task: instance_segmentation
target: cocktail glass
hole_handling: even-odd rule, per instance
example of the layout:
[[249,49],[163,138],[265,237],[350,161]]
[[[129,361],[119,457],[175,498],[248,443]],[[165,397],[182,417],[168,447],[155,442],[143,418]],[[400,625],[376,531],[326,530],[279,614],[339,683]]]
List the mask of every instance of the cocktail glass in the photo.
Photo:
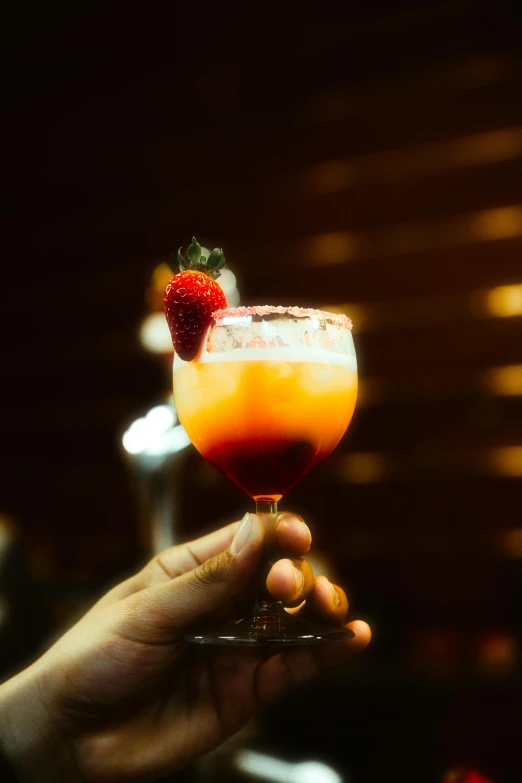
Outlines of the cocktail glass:
[[232,308],[216,312],[195,359],[185,363],[176,356],[174,362],[174,398],[180,419],[193,443],[203,456],[251,497],[265,526],[265,561],[258,577],[253,608],[240,620],[186,634],[188,640],[204,644],[255,645],[297,645],[339,640],[354,635],[350,630],[324,628],[287,612],[281,602],[273,599],[266,589],[266,577],[273,563],[284,554],[277,550],[275,531],[278,502],[301,478],[332,452],[347,428],[354,410],[357,391],[357,368],[350,321],[346,316],[297,307],[264,306]]

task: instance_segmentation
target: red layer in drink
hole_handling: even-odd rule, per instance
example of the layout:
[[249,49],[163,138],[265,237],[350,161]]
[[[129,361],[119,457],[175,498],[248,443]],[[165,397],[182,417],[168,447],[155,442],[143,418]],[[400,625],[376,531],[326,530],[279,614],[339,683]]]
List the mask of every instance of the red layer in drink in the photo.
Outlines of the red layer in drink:
[[301,477],[329,454],[320,451],[312,444],[303,440],[253,438],[224,442],[203,453],[204,457],[248,494],[251,498],[268,498],[277,500],[296,484]]

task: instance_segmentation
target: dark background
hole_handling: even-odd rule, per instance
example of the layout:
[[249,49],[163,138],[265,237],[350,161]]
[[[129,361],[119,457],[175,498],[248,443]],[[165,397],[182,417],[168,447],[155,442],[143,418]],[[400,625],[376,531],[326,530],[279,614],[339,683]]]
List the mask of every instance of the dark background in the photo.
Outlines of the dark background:
[[[340,307],[352,315],[361,373],[361,398],[349,433],[331,459],[284,500],[311,522],[317,547],[350,587],[354,614],[369,620],[376,635],[364,659],[281,705],[260,727],[259,744],[284,756],[323,758],[352,775],[352,781],[440,781],[451,766],[474,765],[497,783],[520,780],[520,681],[522,574],[522,18],[515,4],[490,0],[426,3],[389,2],[251,5],[43,3],[33,10],[13,4],[4,23],[3,161],[6,202],[2,257],[2,457],[0,507],[19,547],[7,577],[7,615],[2,665],[6,672],[26,659],[106,586],[147,559],[132,480],[119,443],[127,423],[168,393],[168,372],[139,346],[138,324],[148,311],[145,294],[153,268],[194,234],[205,244],[222,246],[239,282],[243,302]],[[183,469],[182,534],[187,537],[243,512],[247,500],[190,452]]]

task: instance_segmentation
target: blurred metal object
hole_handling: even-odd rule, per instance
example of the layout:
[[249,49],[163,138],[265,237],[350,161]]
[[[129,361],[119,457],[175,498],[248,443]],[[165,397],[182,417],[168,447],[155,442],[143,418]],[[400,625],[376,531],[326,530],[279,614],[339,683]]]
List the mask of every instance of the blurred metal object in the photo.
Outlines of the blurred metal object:
[[177,543],[176,523],[179,506],[179,492],[176,480],[183,454],[190,445],[190,439],[178,419],[171,396],[168,403],[154,406],[145,415],[133,421],[123,435],[122,444],[130,462],[137,475],[143,500],[150,547],[155,554]]
[[[322,762],[314,761],[307,761],[295,763],[284,761],[270,755],[251,750],[243,749],[238,752],[234,759],[234,767],[239,771],[252,778],[265,781],[272,781],[276,783],[343,783],[343,779],[335,770]],[[348,783],[345,778],[344,783]]]

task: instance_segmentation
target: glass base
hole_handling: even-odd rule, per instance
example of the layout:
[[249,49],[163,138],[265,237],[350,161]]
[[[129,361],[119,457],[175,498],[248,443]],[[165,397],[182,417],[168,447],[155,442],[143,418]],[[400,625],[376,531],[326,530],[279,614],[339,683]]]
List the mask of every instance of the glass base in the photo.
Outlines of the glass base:
[[262,614],[255,610],[241,620],[213,627],[195,630],[184,635],[186,641],[204,645],[212,645],[262,647],[284,647],[321,644],[350,639],[356,636],[352,630],[345,628],[330,628],[321,626],[298,616],[288,614],[282,606],[275,613],[272,606],[270,614]]

